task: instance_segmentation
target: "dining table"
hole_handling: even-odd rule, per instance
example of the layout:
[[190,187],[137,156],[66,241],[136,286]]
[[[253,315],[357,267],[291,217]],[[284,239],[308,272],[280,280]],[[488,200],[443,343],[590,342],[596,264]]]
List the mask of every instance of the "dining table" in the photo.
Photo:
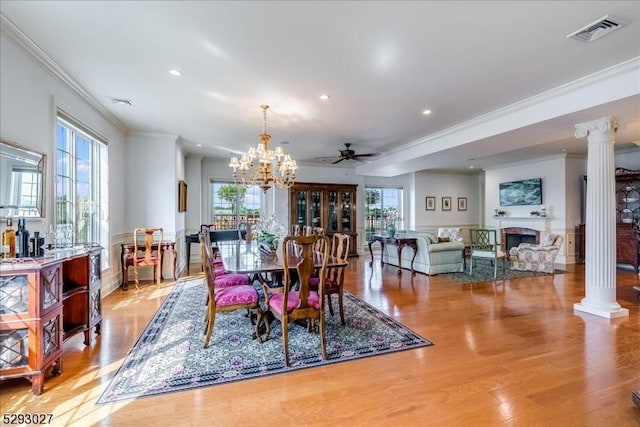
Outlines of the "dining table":
[[[234,273],[245,273],[251,275],[253,279],[259,280],[263,285],[267,285],[271,287],[280,285],[280,283],[284,269],[281,249],[270,251],[264,249],[257,241],[253,240],[249,242],[242,240],[217,242],[224,268],[227,272]],[[338,268],[348,265],[348,261],[330,255],[327,264],[327,268]],[[314,263],[319,269],[322,265],[323,260],[320,252],[314,251]],[[294,268],[302,260],[293,252],[288,264]]]

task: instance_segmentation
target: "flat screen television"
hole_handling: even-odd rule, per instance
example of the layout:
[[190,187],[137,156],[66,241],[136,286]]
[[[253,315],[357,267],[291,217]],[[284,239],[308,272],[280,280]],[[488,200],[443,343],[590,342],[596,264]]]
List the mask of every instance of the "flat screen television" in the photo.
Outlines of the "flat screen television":
[[542,185],[541,178],[530,179],[499,183],[499,194],[500,206],[536,205],[542,205]]

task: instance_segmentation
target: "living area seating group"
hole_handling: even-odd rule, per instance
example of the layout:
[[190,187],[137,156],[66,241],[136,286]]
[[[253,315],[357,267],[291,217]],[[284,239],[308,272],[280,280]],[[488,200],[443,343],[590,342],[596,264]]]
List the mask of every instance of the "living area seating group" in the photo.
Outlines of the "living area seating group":
[[[415,249],[411,247],[402,247],[400,251],[394,245],[383,245],[382,262],[406,269],[411,269],[429,275],[464,272],[466,268],[466,256],[471,255],[471,231],[454,228],[436,228],[423,231],[402,230],[397,232],[394,236],[398,241],[408,238],[415,239],[417,244]],[[495,266],[500,262],[514,270],[523,270],[550,273],[554,273],[554,263],[564,240],[560,234],[546,233],[539,244],[522,243],[512,249],[502,257],[496,257]],[[496,251],[502,253],[499,241],[496,245]],[[469,236],[465,239],[462,234],[469,232]]]

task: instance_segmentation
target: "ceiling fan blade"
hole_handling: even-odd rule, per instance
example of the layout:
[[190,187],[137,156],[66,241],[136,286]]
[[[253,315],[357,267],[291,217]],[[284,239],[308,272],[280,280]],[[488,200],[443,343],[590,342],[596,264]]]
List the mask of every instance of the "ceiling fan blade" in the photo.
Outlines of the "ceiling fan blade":
[[364,154],[357,154],[353,155],[354,158],[363,157],[375,157],[380,155],[380,153],[368,153]]
[[336,164],[344,160],[345,160],[345,158],[341,158],[333,162],[332,163],[332,164]]

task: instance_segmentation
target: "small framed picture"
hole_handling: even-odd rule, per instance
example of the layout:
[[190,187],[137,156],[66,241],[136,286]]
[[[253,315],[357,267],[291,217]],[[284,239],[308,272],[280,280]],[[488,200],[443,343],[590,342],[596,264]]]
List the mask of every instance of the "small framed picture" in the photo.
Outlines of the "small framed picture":
[[452,207],[451,209],[452,198],[447,196],[448,197],[442,197],[442,210],[445,211],[451,211]]
[[436,197],[430,196],[426,196],[426,210],[429,211],[434,211],[436,208]]
[[458,197],[457,202],[458,200],[458,211],[466,211],[467,209],[467,198],[465,197]]

